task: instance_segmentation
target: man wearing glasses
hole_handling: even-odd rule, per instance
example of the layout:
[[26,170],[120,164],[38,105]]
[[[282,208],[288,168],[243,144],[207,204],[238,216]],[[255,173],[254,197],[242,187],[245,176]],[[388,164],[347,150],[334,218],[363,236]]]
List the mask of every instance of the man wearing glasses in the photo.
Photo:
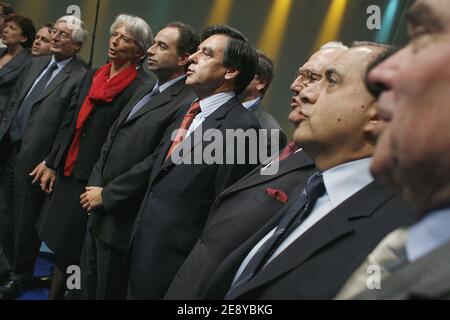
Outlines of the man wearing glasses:
[[[271,164],[257,168],[237,183],[226,190],[218,197],[213,205],[203,234],[173,281],[165,299],[200,299],[206,285],[219,265],[225,257],[248,239],[257,230],[275,215],[283,206],[287,202],[291,202],[295,195],[302,191],[308,178],[315,170],[313,162],[302,150],[298,149],[292,141],[273,162],[280,162],[277,174],[265,174],[270,170]],[[294,95],[292,99],[291,112],[289,119],[293,124],[303,119],[299,109],[301,105],[301,92],[305,87],[314,83],[322,78],[322,72],[331,61],[348,48],[338,43],[329,43],[311,57],[311,59],[300,68],[290,88]]]
[[30,175],[33,170],[48,154],[60,127],[71,123],[63,123],[64,115],[68,112],[74,112],[68,107],[76,105],[70,102],[76,98],[79,85],[86,71],[82,64],[77,60],[76,55],[81,49],[87,36],[87,32],[82,21],[73,16],[59,18],[52,29],[51,56],[36,57],[26,68],[16,84],[0,125],[0,152],[6,159],[0,166],[0,219],[4,228],[15,231],[2,240],[10,249],[7,254],[12,268],[8,281],[0,290],[0,299],[15,299],[30,283],[34,267],[34,263],[40,244],[35,226],[36,220],[42,206],[45,195]]
[[[268,222],[246,241],[224,259],[208,282],[202,296],[203,299],[250,300],[308,299],[330,299],[334,297],[349,276],[383,237],[392,230],[410,221],[412,215],[406,204],[394,191],[385,188],[374,182],[369,170],[374,143],[368,132],[379,122],[375,105],[376,99],[363,82],[365,72],[369,64],[387,51],[387,47],[374,43],[355,44],[321,69],[306,68],[312,73],[300,72],[301,77],[310,77],[296,100],[300,116],[295,123],[294,139],[314,161],[316,172],[308,179],[303,190],[289,194],[290,202],[274,214]],[[247,221],[246,214],[236,224]],[[221,240],[229,239],[230,233]],[[305,184],[303,179],[296,184]]]

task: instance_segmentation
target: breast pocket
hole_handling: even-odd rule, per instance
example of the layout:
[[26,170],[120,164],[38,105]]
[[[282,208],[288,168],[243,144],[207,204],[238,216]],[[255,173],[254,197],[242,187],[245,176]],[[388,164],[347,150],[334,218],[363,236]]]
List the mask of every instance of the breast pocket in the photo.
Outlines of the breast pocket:
[[263,206],[268,206],[272,208],[273,209],[281,209],[285,204],[282,202],[274,198],[269,195],[262,189],[254,193],[253,192],[252,199],[254,200],[258,203],[259,203]]

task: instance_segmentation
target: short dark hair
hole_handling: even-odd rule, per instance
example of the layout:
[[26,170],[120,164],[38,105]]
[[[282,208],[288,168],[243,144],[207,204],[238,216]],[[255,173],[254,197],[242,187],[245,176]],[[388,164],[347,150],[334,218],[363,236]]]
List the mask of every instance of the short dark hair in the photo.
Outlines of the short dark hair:
[[47,23],[41,26],[41,28],[47,28],[51,30],[54,28],[54,23],[52,22],[47,22]]
[[226,45],[224,52],[224,66],[228,68],[234,68],[240,71],[239,75],[235,78],[235,86],[234,91],[238,94],[242,93],[247,87],[254,77],[256,72],[258,61],[258,56],[255,48],[241,32],[227,25],[213,25],[206,28],[203,32],[202,37],[202,42],[213,35],[220,34],[225,35],[231,38]]
[[262,91],[261,92],[264,96],[265,94],[269,88],[273,78],[273,74],[274,64],[272,60],[262,51],[261,50],[257,50],[258,58],[258,63],[256,71],[256,75],[258,78],[266,83],[266,85]]
[[177,45],[177,52],[179,56],[187,54],[191,55],[196,52],[200,42],[200,37],[191,26],[179,21],[169,22],[166,27],[175,28],[179,30],[179,37]]
[[27,48],[31,48],[32,45],[34,41],[36,34],[36,30],[34,24],[32,20],[22,15],[13,13],[13,14],[8,15],[6,18],[6,22],[13,22],[17,24],[21,30],[23,35],[27,37],[27,39],[22,45],[22,47]]
[[8,15],[14,13],[14,11],[13,7],[9,4],[4,2],[0,2],[0,8],[1,10],[0,14],[4,15]]

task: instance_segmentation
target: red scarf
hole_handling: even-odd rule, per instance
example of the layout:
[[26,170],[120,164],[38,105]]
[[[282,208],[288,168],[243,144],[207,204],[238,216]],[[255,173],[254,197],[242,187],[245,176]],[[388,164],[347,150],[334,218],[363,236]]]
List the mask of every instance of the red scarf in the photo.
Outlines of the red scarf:
[[94,107],[95,103],[101,102],[108,103],[112,102],[117,95],[130,85],[132,81],[134,81],[138,74],[136,70],[136,66],[132,64],[130,67],[122,71],[111,79],[109,77],[112,64],[110,63],[98,69],[93,78],[91,87],[88,94],[85,99],[77,118],[75,134],[65,162],[64,173],[65,176],[72,176],[74,166],[79,153],[81,133],[86,121]]

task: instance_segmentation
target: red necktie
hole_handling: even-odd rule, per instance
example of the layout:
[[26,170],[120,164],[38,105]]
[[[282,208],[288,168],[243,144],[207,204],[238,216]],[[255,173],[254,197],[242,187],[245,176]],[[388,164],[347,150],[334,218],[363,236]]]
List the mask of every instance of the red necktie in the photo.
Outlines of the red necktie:
[[184,118],[180,127],[177,131],[177,133],[168,152],[166,159],[167,160],[171,155],[173,151],[184,139],[190,126],[197,114],[201,111],[200,106],[200,104],[197,100],[191,107],[188,111]]
[[288,143],[288,144],[279,155],[279,161],[281,161],[285,159],[296,152],[298,149],[298,148],[297,144],[293,141],[292,141]]

